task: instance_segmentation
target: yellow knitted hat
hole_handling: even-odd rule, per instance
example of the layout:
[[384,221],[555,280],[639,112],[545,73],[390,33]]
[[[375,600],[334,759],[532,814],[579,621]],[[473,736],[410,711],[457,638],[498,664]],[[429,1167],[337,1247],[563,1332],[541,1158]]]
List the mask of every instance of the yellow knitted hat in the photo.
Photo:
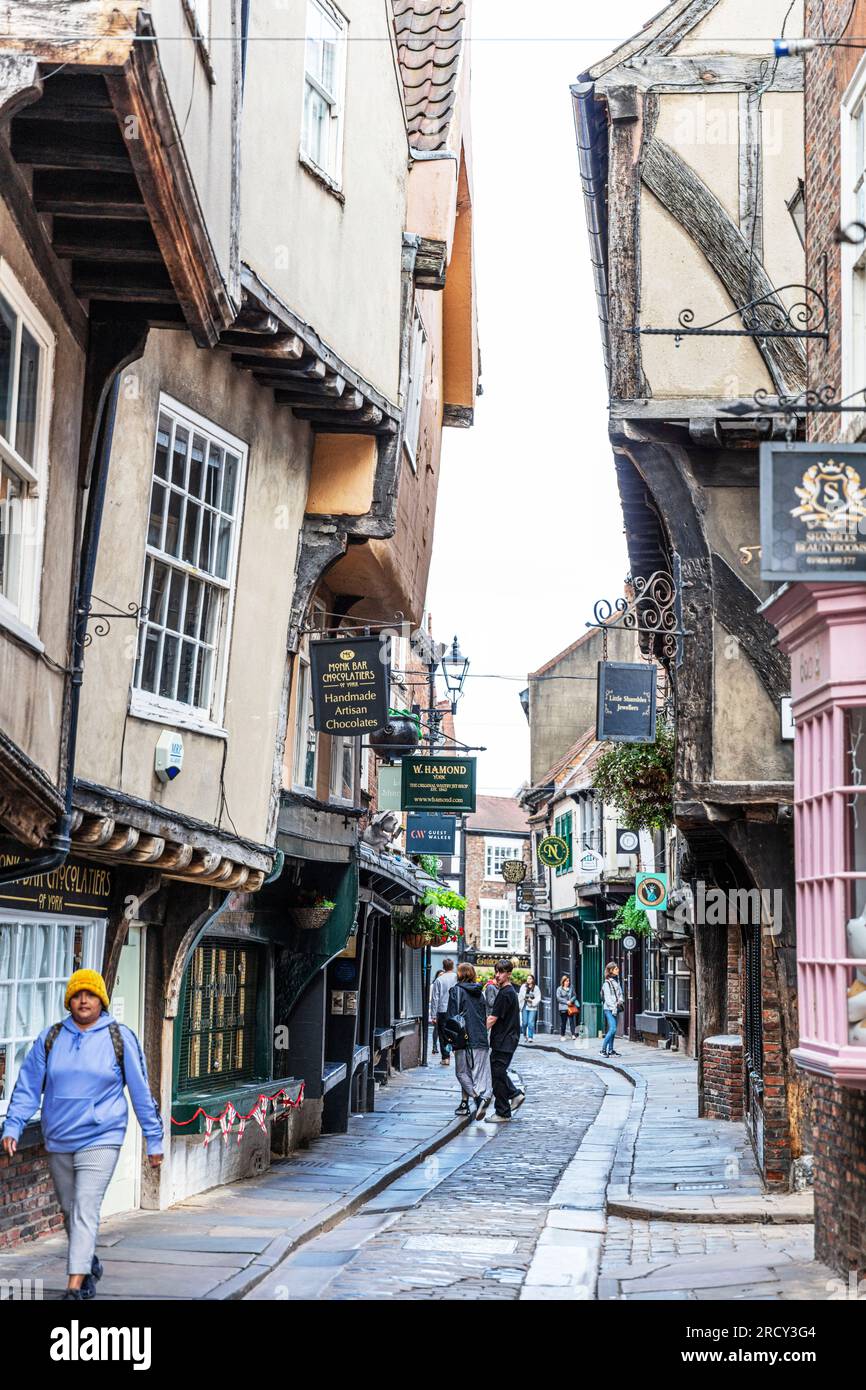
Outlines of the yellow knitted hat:
[[86,990],[98,996],[106,1010],[109,1008],[109,998],[103,978],[98,972],[87,969],[80,969],[72,974],[67,984],[65,996],[65,1007],[69,1010],[71,998],[79,991]]

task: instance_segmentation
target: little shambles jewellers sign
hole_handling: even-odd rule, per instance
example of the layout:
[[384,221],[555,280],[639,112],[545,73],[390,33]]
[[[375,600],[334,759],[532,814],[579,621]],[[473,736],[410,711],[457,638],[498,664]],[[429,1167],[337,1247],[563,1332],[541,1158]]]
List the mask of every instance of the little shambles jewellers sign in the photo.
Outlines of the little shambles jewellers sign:
[[410,813],[407,818],[406,847],[408,853],[436,853],[452,855],[455,850],[456,817],[452,815],[427,813]]
[[[69,859],[64,864],[48,873],[0,885],[0,908],[7,908],[74,916],[104,914],[108,913],[113,887],[113,874],[110,868]],[[0,868],[14,867],[24,862],[19,855],[0,853]]]
[[598,668],[597,715],[597,737],[599,741],[654,743],[656,735],[656,700],[657,666],[640,663],[599,662]]
[[777,582],[810,579],[822,582],[854,582],[866,573],[866,445],[766,444],[761,445],[760,466],[761,542],[761,579]]
[[310,642],[310,656],[315,730],[333,735],[370,733],[384,727],[388,721],[388,693],[390,686],[390,669],[379,638],[348,639],[344,637]]
[[432,810],[450,812],[474,812],[476,808],[476,759],[471,757],[463,758],[427,756],[418,756],[402,759],[402,810]]

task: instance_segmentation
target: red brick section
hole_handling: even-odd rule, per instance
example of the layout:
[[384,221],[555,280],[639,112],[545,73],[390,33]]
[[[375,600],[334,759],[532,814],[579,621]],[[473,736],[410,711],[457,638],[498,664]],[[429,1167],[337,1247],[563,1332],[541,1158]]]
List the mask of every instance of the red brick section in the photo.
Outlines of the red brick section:
[[774,952],[774,938],[768,933],[762,933],[762,1009],[764,1062],[763,1067],[764,1092],[760,1102],[763,1113],[763,1174],[768,1187],[789,1191],[793,1156],[788,1108],[788,1097],[778,992],[778,977]]
[[866,1276],[866,1093],[840,1088],[827,1078],[816,1077],[813,1088],[815,1123],[815,1256],[847,1277],[853,1269],[859,1278]]
[[743,958],[741,929],[737,924],[728,925],[726,994],[727,1018],[726,1030],[728,1034],[742,1034],[744,1026],[743,1017]]
[[732,1035],[720,1035],[705,1039],[702,1047],[704,1086],[704,1117],[711,1120],[732,1121],[742,1121],[744,1102],[744,1071],[742,1038]]
[[[808,344],[809,387],[816,390],[826,383],[841,392],[841,259],[833,234],[841,219],[841,157],[840,100],[864,54],[864,50],[823,46],[806,56],[806,125],[807,283],[821,285],[823,252],[828,252],[830,337],[828,348],[818,341]],[[866,1095],[836,1085],[827,1078],[813,1078],[815,1181],[815,1236],[817,1257],[846,1276],[855,1269],[860,1277],[866,1273]],[[849,38],[866,34],[866,0],[815,0],[807,0],[805,33],[811,37]],[[808,415],[808,437],[816,441],[839,439],[841,417],[837,415]]]
[[13,1158],[0,1157],[0,1249],[43,1235],[62,1227],[63,1221],[48,1168],[44,1147],[38,1145],[19,1150]]
[[[503,837],[503,832],[492,830],[488,832],[466,832],[465,837],[465,878],[467,906],[464,915],[465,940],[467,945],[480,949],[480,899],[506,899],[508,886],[499,874],[493,879],[485,879],[485,840],[488,835],[493,838]],[[527,878],[531,878],[530,843],[528,837],[524,843],[522,857],[527,866]]]

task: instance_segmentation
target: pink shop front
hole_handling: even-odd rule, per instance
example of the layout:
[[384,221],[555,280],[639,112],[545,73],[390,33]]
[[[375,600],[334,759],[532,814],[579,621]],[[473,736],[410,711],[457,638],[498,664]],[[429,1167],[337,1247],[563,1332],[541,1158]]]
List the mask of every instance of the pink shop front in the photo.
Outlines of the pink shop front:
[[763,610],[778,630],[780,646],[791,658],[795,738],[795,832],[800,1041],[793,1058],[812,1075],[815,1168],[816,1256],[844,1274],[866,1274],[866,584],[796,582],[783,587]]

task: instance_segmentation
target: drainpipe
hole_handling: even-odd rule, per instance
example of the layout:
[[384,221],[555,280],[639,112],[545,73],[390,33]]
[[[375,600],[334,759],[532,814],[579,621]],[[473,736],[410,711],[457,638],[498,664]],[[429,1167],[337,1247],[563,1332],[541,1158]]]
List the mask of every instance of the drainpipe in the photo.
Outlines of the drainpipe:
[[75,764],[87,618],[90,607],[106,490],[120,379],[118,371],[103,409],[101,425],[101,446],[98,451],[95,472],[89,491],[82,543],[81,564],[74,597],[72,658],[71,665],[64,809],[50,838],[49,849],[15,866],[0,870],[0,885],[47,873],[61,866],[67,858],[71,849],[72,806]]

